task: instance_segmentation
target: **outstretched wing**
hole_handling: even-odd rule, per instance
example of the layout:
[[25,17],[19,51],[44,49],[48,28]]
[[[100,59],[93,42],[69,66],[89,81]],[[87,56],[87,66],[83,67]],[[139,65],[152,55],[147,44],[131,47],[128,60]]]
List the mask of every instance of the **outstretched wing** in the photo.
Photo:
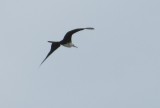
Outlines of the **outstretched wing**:
[[60,43],[58,42],[53,42],[51,46],[51,47],[50,51],[46,57],[42,62],[40,65],[42,65],[45,60],[58,48],[60,47]]
[[72,30],[68,32],[67,32],[62,41],[65,42],[71,42],[71,39],[73,34],[82,30],[87,29],[93,30],[94,28],[89,27],[87,28],[79,28]]

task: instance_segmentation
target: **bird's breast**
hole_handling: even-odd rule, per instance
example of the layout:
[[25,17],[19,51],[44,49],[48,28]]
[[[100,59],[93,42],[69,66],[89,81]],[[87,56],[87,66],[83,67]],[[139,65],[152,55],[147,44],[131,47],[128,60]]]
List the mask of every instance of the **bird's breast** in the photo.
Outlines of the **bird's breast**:
[[73,44],[71,43],[66,43],[68,44],[64,44],[62,45],[69,48],[73,46]]

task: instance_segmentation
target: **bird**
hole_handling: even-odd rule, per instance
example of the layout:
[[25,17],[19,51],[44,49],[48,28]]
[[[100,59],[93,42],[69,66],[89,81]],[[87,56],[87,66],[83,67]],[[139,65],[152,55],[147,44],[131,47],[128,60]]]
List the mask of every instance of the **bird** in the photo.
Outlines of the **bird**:
[[44,63],[47,58],[57,49],[62,45],[62,46],[70,48],[72,47],[79,48],[73,44],[72,41],[72,36],[73,34],[82,30],[88,29],[89,30],[94,30],[94,28],[90,27],[86,27],[88,28],[79,28],[71,30],[66,33],[64,37],[61,41],[49,41],[47,42],[51,43],[51,47],[49,52],[45,58],[41,63],[40,66]]

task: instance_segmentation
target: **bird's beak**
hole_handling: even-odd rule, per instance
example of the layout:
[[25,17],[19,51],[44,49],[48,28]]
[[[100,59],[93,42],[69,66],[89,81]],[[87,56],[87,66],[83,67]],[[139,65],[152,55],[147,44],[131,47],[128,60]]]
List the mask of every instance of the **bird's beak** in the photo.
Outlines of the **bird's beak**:
[[73,47],[78,48],[77,46],[73,45]]

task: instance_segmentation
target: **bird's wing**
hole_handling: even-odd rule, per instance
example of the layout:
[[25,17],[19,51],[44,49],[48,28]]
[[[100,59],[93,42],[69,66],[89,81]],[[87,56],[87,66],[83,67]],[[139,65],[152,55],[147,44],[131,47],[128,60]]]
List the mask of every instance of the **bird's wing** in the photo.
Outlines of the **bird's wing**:
[[93,30],[94,28],[89,27],[87,28],[78,28],[70,31],[66,33],[66,34],[63,39],[63,41],[68,42],[70,42],[73,34],[82,30],[86,29]]
[[42,65],[45,60],[58,48],[60,47],[60,43],[59,42],[56,42],[52,43],[50,51],[46,57],[42,62],[40,65]]

